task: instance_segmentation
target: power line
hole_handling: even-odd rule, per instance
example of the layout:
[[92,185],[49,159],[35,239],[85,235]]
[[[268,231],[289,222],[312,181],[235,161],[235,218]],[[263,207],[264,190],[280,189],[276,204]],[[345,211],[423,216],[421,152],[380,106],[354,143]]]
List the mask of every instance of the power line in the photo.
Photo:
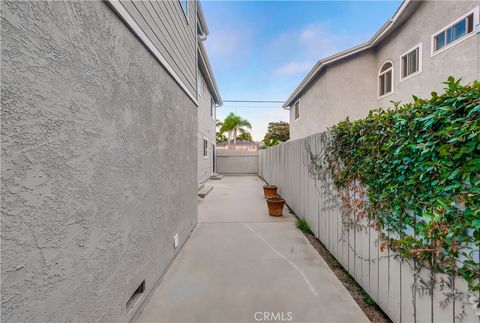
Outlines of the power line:
[[281,109],[281,106],[232,106],[228,105],[230,106],[224,106],[221,108],[226,108],[230,109],[235,108],[242,108],[240,109],[246,108],[263,109]]
[[222,100],[223,102],[234,103],[284,103],[285,101],[266,100]]

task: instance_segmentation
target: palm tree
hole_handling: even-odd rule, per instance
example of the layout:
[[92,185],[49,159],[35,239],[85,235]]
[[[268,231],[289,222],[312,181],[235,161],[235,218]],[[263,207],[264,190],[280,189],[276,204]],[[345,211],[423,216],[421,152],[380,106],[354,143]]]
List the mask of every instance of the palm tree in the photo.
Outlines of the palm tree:
[[251,129],[251,125],[248,120],[244,119],[239,116],[234,114],[235,113],[230,113],[225,119],[220,128],[220,132],[228,132],[228,145],[230,149],[230,141],[233,139],[235,147],[238,134],[246,132],[246,128]]

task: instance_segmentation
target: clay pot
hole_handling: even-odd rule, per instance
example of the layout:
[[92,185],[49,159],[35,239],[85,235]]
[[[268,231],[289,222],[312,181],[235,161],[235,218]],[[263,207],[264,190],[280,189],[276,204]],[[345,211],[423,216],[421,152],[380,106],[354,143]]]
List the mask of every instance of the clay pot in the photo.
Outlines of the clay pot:
[[267,203],[270,217],[271,216],[282,216],[283,208],[284,208],[285,200],[278,195],[276,197],[268,198],[267,199]]
[[277,194],[277,186],[273,185],[265,185],[264,187],[263,185],[264,194],[265,198],[272,198],[276,196]]

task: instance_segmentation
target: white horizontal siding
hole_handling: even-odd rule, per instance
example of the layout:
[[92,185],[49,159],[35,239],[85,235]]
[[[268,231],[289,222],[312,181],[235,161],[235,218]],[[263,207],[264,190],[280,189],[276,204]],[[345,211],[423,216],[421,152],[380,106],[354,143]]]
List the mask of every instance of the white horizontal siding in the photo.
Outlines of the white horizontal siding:
[[189,16],[188,21],[185,16],[178,1],[120,1],[121,3],[172,68],[191,93],[196,94],[196,76],[197,70],[196,57],[196,1],[189,1]]

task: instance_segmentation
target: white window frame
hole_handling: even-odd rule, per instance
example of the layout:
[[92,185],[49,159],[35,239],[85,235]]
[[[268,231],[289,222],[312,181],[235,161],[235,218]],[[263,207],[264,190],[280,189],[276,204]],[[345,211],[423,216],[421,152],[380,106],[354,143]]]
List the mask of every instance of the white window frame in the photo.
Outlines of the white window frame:
[[[296,121],[300,119],[300,99],[296,101],[293,106],[294,108],[294,121]],[[298,118],[296,118],[296,107],[298,103]]]
[[[377,99],[381,99],[389,96],[393,94],[394,94],[395,82],[394,64],[392,60],[388,60],[384,62],[383,62],[378,71],[379,71],[377,77]],[[387,73],[387,72],[391,70],[392,71],[392,75],[391,80],[392,84],[391,85],[391,91],[382,95],[379,94],[380,86],[380,76]],[[386,63],[390,63],[392,66],[388,69],[385,71],[381,71],[383,67]]]
[[[431,57],[432,57],[452,47],[473,36],[479,32],[478,26],[479,24],[479,6],[477,6],[453,22],[434,33],[431,37]],[[466,18],[473,13],[473,31],[456,40],[436,51],[435,50],[435,37]]]
[[[400,56],[399,63],[400,69],[399,67],[400,82],[401,82],[405,81],[422,73],[422,67],[423,63],[422,54],[422,43],[420,43],[406,51],[401,55]],[[402,58],[406,55],[418,48],[419,49],[418,60],[419,64],[419,68],[418,71],[411,74],[405,77],[402,77],[403,65]]]
[[209,142],[207,138],[204,135],[203,140],[203,157],[204,159],[208,159],[208,144],[209,146],[208,142]]

